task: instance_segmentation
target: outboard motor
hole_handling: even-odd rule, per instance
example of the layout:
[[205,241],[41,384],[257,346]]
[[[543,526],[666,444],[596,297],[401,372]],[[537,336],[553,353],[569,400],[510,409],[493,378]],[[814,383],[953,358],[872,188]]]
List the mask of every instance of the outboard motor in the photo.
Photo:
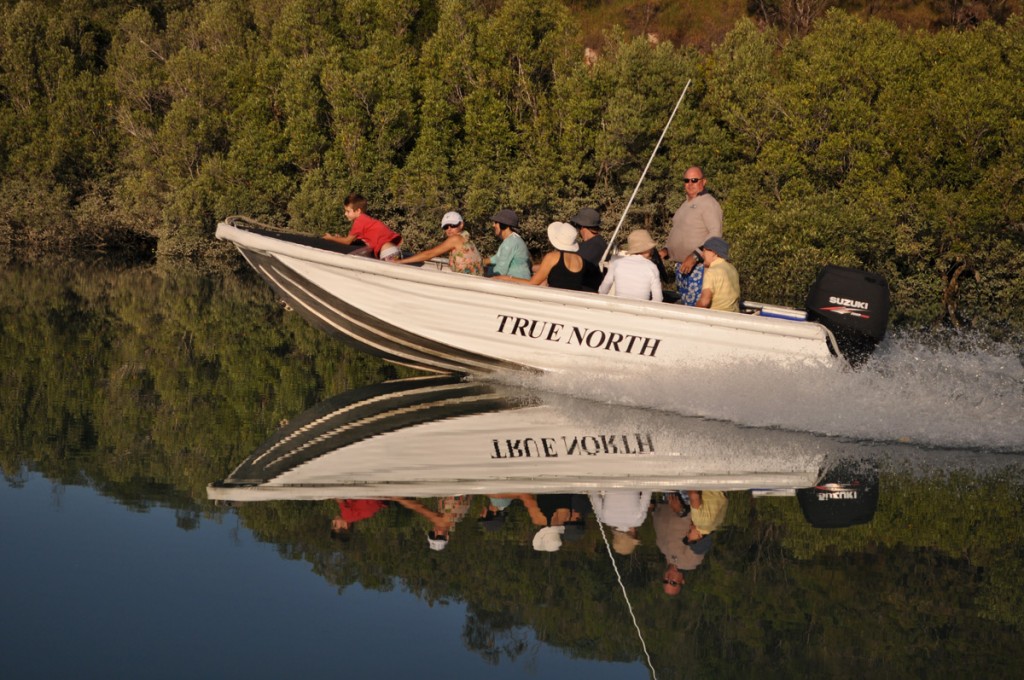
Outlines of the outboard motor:
[[877,467],[868,462],[847,460],[839,463],[827,471],[816,486],[797,490],[796,494],[805,518],[814,528],[841,528],[868,523],[873,519],[879,501],[879,476]]
[[809,290],[806,305],[809,320],[819,322],[831,331],[839,344],[838,351],[853,365],[859,365],[871,354],[886,333],[890,303],[889,289],[885,278],[878,274],[850,268],[828,265],[821,270]]

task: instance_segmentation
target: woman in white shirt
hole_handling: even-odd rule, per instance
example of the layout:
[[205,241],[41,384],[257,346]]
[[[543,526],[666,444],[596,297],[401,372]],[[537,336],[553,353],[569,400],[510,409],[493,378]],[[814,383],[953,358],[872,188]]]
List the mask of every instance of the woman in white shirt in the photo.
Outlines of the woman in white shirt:
[[620,297],[661,302],[663,298],[662,288],[657,266],[650,260],[650,253],[657,246],[648,232],[642,229],[631,232],[627,237],[626,255],[610,261],[606,274],[599,288],[599,293],[607,295],[614,285],[615,290],[614,295]]

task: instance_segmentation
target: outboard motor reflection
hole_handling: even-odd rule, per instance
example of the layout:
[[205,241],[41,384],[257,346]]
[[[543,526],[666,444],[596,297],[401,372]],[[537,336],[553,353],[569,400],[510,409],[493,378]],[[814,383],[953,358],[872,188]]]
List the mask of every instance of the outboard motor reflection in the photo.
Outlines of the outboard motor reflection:
[[876,466],[862,461],[843,461],[827,471],[817,486],[797,490],[796,494],[805,518],[814,528],[842,528],[869,523],[873,518],[877,508],[879,496],[879,474]]

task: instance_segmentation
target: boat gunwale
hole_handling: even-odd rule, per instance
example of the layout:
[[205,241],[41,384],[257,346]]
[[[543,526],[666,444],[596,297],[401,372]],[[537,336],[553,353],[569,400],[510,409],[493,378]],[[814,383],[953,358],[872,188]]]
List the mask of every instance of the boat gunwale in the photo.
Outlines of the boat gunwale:
[[609,311],[641,317],[681,322],[804,339],[818,339],[826,345],[832,332],[814,321],[800,321],[692,307],[661,302],[635,300],[587,292],[512,284],[506,282],[412,266],[399,266],[372,258],[355,256],[280,239],[222,222],[217,227],[216,238],[233,242],[237,248],[255,251],[274,258],[288,258],[389,279],[395,279],[440,289],[466,290],[505,298],[535,301],[597,311]]

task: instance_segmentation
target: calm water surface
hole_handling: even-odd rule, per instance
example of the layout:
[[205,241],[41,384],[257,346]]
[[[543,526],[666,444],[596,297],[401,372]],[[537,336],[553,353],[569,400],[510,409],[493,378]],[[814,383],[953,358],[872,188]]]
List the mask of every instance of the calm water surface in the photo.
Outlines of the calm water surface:
[[[340,506],[330,493],[311,500],[220,501],[209,498],[207,485],[223,479],[283,426],[286,430],[329,399],[411,375],[341,347],[283,311],[258,281],[159,269],[120,271],[5,271],[0,305],[2,381],[0,520],[0,637],[11,677],[114,676],[366,676],[636,677],[724,677],[874,674],[933,677],[968,671],[988,677],[1017,677],[1024,606],[1023,379],[1019,347],[948,338],[896,338],[865,372],[801,377],[758,366],[691,379],[654,375],[617,385],[573,377],[510,386],[517,394],[546,395],[530,424],[577,423],[582,434],[652,433],[653,441],[692,441],[691,482],[742,469],[751,483],[730,478],[727,508],[710,549],[696,564],[660,546],[666,530],[647,514],[636,527],[636,540],[609,548],[615,522],[582,493],[569,504],[584,518],[553,553],[537,550],[534,504],[552,490],[515,485],[499,526],[478,521],[501,491],[400,494],[338,541],[329,532]],[[879,493],[868,514],[846,528],[818,529],[797,494],[851,455]],[[446,430],[411,436],[426,455],[490,421],[437,416]],[[665,570],[672,559],[684,561],[685,587],[673,598],[664,593]],[[426,538],[440,515],[450,521],[447,547],[431,551]],[[397,424],[370,437],[386,454],[403,435]],[[792,487],[761,491],[785,477]]]

